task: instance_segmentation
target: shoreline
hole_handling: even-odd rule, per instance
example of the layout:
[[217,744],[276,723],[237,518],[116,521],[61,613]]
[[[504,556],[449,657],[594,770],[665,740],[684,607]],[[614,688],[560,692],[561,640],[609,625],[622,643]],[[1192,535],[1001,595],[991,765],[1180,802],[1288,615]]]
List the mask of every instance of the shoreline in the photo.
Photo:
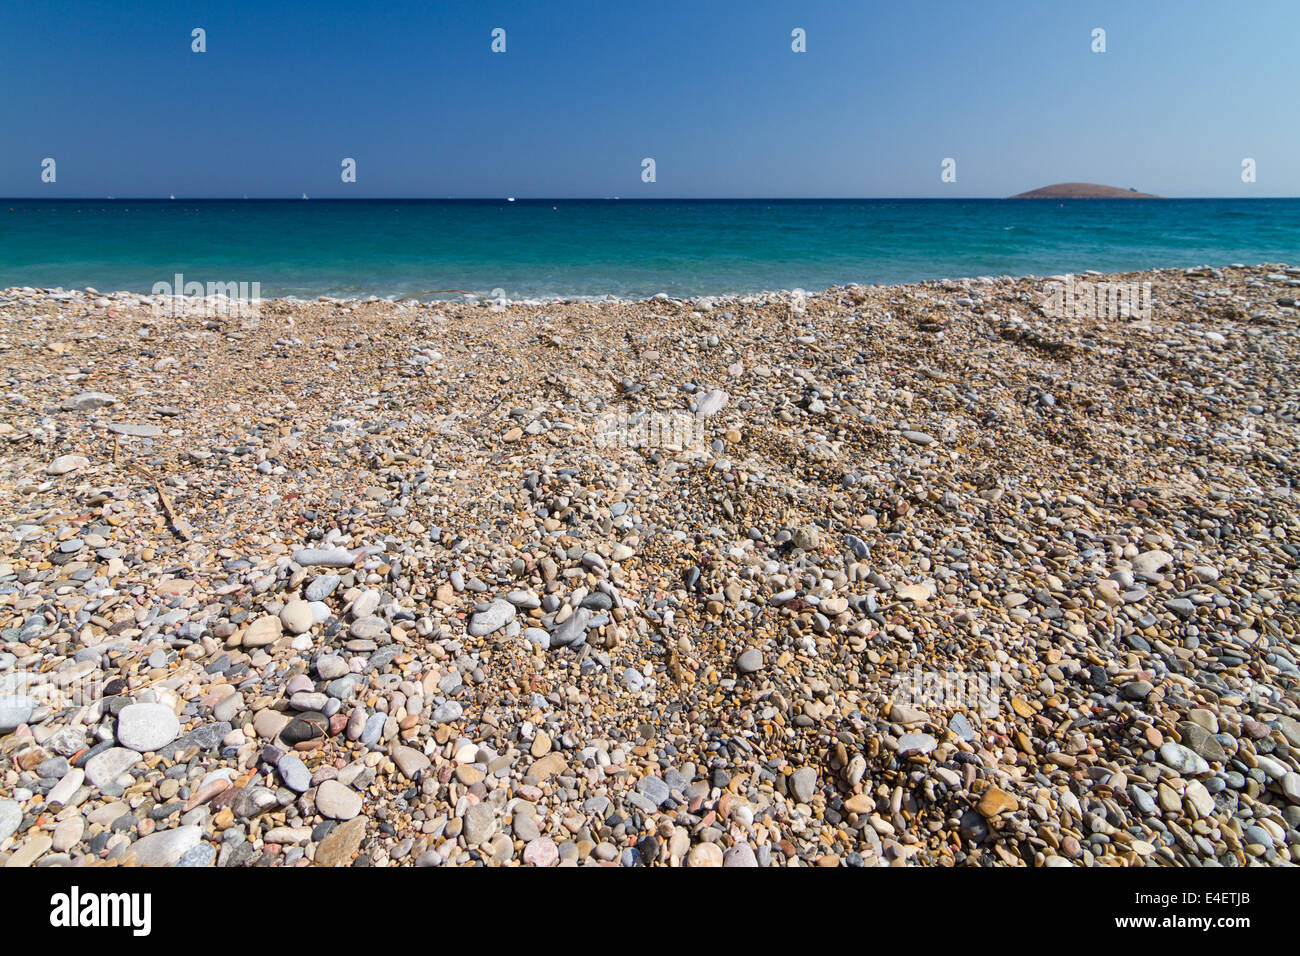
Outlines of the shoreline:
[[[933,285],[1019,283],[1033,281],[1052,282],[1071,278],[1085,280],[1116,280],[1137,275],[1148,277],[1190,275],[1207,270],[1286,270],[1294,268],[1287,263],[1264,262],[1252,264],[1234,262],[1222,265],[1201,264],[1194,266],[1103,272],[1091,269],[1070,273],[1045,274],[948,276],[898,283],[846,283],[815,290],[797,288],[729,292],[724,294],[679,296],[662,292],[640,297],[621,297],[610,293],[587,295],[560,295],[516,298],[494,297],[489,293],[460,293],[457,299],[429,298],[435,293],[390,293],[386,295],[348,296],[321,295],[308,297],[295,295],[255,297],[250,302],[296,305],[322,302],[352,306],[382,302],[391,304],[441,302],[464,304],[519,306],[574,305],[633,305],[661,301],[670,301],[693,305],[708,304],[759,305],[792,297],[819,298],[857,289],[924,288]],[[56,298],[75,299],[89,296],[146,304],[181,299],[186,302],[227,296],[164,296],[126,290],[102,291],[93,288],[67,289],[60,287],[9,286],[0,289],[0,300],[35,294]]]
[[522,304],[264,299],[256,315],[156,316],[152,299],[0,292],[0,863],[5,865],[370,866],[1184,866],[1300,863],[1300,307],[1300,268],[1269,265],[1078,276],[930,282],[730,298]]

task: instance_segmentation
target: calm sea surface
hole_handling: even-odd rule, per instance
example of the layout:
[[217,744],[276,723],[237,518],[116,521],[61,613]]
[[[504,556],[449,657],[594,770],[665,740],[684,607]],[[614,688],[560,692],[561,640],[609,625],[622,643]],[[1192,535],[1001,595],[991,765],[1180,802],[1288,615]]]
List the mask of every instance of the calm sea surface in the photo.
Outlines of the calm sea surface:
[[0,285],[147,291],[181,273],[187,282],[260,282],[263,296],[387,296],[449,288],[487,294],[498,288],[511,298],[614,294],[624,296],[716,294],[961,276],[1131,270],[1158,267],[1300,261],[1300,199],[1135,201],[965,200],[605,200],[315,201],[0,200]]

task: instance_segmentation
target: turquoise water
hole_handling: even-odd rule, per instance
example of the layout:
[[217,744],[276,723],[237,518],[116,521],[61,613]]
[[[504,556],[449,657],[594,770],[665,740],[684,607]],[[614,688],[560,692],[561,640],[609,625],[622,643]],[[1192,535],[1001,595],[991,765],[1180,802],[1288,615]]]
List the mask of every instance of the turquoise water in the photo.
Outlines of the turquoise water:
[[1300,260],[1300,199],[1135,201],[931,200],[458,201],[0,200],[0,287],[20,285],[147,292],[181,272],[187,282],[260,282],[262,295],[394,295],[448,288],[487,294],[499,288],[509,297],[591,295],[714,294],[981,275],[1012,275]]

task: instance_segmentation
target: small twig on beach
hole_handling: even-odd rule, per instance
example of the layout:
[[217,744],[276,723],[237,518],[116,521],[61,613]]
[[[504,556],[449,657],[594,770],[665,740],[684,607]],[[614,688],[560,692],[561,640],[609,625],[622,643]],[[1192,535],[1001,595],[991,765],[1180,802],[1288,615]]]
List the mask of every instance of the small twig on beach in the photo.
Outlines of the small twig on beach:
[[127,467],[151,482],[158,497],[170,527],[184,541],[191,541],[194,537],[186,521],[178,516],[172,503],[163,488],[161,481],[141,466],[135,463],[129,463]]

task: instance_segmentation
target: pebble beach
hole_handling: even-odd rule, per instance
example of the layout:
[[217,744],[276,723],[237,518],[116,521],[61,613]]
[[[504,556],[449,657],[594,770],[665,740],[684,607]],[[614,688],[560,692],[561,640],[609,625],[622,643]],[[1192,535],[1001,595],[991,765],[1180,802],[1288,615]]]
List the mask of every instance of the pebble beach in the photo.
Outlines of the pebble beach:
[[148,294],[11,288],[0,296],[0,866],[1290,866],[1300,855],[1300,500],[1300,268],[1266,264],[1074,277],[1151,288],[1149,315],[1067,315],[1043,306],[1050,277],[996,277],[705,298],[602,301],[260,300],[253,315],[174,314]]

